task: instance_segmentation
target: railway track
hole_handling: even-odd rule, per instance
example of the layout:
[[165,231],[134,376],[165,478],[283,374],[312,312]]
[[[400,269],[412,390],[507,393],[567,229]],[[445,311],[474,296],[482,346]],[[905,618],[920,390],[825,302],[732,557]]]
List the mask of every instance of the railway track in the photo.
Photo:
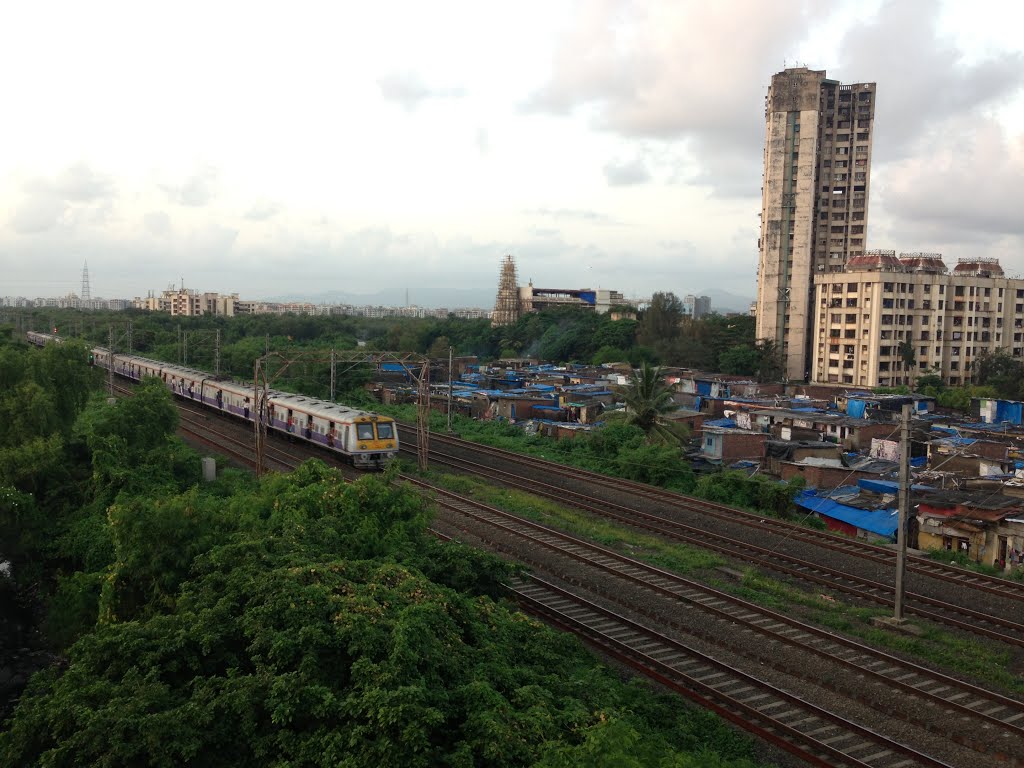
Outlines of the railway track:
[[577,635],[607,655],[635,669],[814,766],[870,766],[874,768],[908,768],[912,766],[946,766],[950,765],[772,686],[736,668],[716,660],[650,628],[535,577],[509,586],[522,607],[550,623]]
[[[851,678],[862,680],[862,688],[844,688],[844,680],[834,682],[836,692],[927,729],[929,723],[914,716],[914,711],[939,712],[962,723],[952,739],[978,752],[998,758],[1024,746],[1024,703],[933,671],[812,626],[556,530],[464,498],[415,479],[409,481],[435,493],[435,501],[454,514],[520,539],[526,551],[546,550],[667,599],[665,611],[645,613],[657,626],[644,626],[644,638],[662,634],[664,627],[673,627],[713,645],[742,655],[744,643],[734,641],[742,635],[757,635],[773,652],[750,660],[755,668],[772,662],[781,646],[786,646],[798,656],[809,653],[847,671]],[[601,594],[632,612],[640,611],[625,589]],[[776,668],[790,675],[801,676],[812,684],[823,685],[811,674],[779,663]],[[681,627],[671,617],[684,610],[704,614]],[[560,589],[560,599],[583,603],[584,599]],[[538,565],[551,573],[550,560]],[[501,545],[484,537],[486,542],[501,549]],[[898,696],[885,695],[896,690]],[[676,650],[682,641],[675,639]]]
[[[896,554],[892,549],[859,541],[854,541],[842,536],[816,530],[794,523],[764,516],[741,509],[658,488],[644,483],[621,479],[539,458],[464,440],[440,433],[431,433],[432,454],[438,444],[467,449],[525,467],[534,477],[539,469],[557,476],[570,478],[619,493],[628,492],[636,497],[670,505],[678,509],[763,531],[774,533],[786,540],[802,542],[861,559],[895,566]],[[1024,603],[1024,583],[946,565],[921,556],[908,555],[907,566],[909,572],[1017,601]],[[406,433],[406,445],[416,445],[416,433],[408,425],[400,424],[400,428]]]
[[[517,475],[434,450],[431,454],[434,463],[484,476],[492,480],[590,512],[595,515],[650,532],[662,537],[734,557],[741,555],[745,562],[839,592],[864,603],[888,607],[894,606],[895,590],[893,585],[858,577],[844,571],[726,536],[699,527],[598,499],[534,479],[527,480]],[[906,591],[905,613],[1012,645],[1024,648],[1024,624],[911,591]]]

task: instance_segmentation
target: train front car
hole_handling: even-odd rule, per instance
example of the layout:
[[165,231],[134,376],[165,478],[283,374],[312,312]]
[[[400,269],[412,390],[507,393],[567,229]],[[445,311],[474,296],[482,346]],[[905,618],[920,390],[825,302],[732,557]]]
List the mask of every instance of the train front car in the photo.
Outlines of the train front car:
[[393,419],[368,412],[360,412],[353,417],[354,442],[351,446],[352,461],[356,467],[382,469],[397,455],[399,447],[397,431]]

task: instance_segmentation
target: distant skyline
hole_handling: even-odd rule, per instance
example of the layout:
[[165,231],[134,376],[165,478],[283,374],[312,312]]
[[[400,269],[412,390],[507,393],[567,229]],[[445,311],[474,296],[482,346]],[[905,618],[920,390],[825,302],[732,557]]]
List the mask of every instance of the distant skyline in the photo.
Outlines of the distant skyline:
[[493,302],[501,256],[515,255],[521,281],[547,286],[611,288],[633,297],[667,289],[681,296],[713,288],[752,298],[755,292],[765,95],[772,73],[804,64],[845,82],[878,82],[868,247],[942,252],[951,267],[959,257],[998,257],[1009,274],[1024,274],[1024,90],[1023,10],[1011,3],[898,1],[819,4],[792,2],[576,2],[297,3],[183,2],[165,6],[101,1],[6,4],[0,12],[0,64],[4,72],[5,150],[0,157],[0,294],[33,297],[79,292],[82,264],[88,259],[93,296],[130,297],[176,284],[258,298],[338,293],[401,305],[406,292],[417,305],[487,306]]

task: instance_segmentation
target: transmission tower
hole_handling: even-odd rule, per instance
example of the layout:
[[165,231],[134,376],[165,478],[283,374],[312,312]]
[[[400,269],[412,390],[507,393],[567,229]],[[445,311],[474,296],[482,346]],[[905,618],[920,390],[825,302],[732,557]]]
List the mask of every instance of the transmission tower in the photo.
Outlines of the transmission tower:
[[502,261],[498,290],[496,298],[495,307],[492,317],[492,327],[496,327],[514,324],[519,318],[520,314],[519,293],[517,275],[515,263],[511,255],[506,255]]
[[90,300],[91,298],[89,275],[87,261],[83,265],[81,287],[81,294],[80,298],[84,301]]

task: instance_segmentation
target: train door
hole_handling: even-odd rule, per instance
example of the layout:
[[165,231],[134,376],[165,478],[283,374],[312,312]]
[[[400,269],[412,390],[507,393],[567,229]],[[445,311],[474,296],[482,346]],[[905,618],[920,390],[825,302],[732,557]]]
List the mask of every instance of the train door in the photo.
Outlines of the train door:
[[287,414],[286,429],[288,433],[294,433],[295,426],[294,423],[294,415],[292,409],[288,409]]
[[312,439],[311,436],[313,429],[313,420],[315,418],[311,415],[307,415],[307,418],[304,433],[305,439],[310,440]]
[[250,398],[245,396],[244,400],[243,415],[246,420],[250,419],[249,418],[250,408]]
[[274,404],[270,404],[269,409],[269,423],[272,428],[274,426],[275,412],[275,408]]
[[335,424],[332,420],[329,424],[327,436],[327,443],[329,447],[334,448],[335,444],[336,431]]
[[223,391],[218,389],[215,397],[216,403],[218,409],[223,410],[224,406],[224,402]]

